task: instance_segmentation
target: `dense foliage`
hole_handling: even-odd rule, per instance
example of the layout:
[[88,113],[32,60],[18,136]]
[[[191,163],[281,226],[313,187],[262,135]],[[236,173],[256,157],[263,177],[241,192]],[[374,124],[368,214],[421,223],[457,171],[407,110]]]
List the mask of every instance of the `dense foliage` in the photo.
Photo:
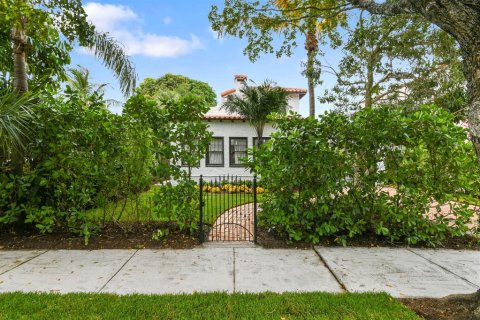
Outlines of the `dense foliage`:
[[81,100],[77,93],[68,89],[64,94],[57,97],[43,96],[35,107],[34,135],[28,146],[23,174],[17,174],[10,171],[8,160],[3,164],[1,180],[1,210],[0,222],[8,224],[15,223],[31,223],[42,232],[50,232],[57,226],[65,223],[71,230],[85,235],[89,234],[88,222],[83,212],[87,209],[113,198],[119,198],[130,192],[138,192],[150,186],[149,161],[151,154],[149,133],[139,127],[128,118],[110,113],[101,102],[102,98],[95,95],[91,96],[88,104]]
[[432,102],[451,111],[466,115],[466,105],[465,79],[462,73],[460,57],[460,53],[453,39],[445,32],[431,25],[421,18],[409,19],[397,16],[383,17],[362,13],[356,25],[348,29],[348,39],[342,47],[343,56],[336,69],[329,66],[322,67],[332,71],[338,80],[334,87],[320,98],[320,102],[329,102],[341,109],[357,109],[388,103],[411,105],[427,104]]
[[19,92],[27,92],[30,84],[30,88],[57,89],[65,78],[65,67],[70,61],[69,54],[74,45],[80,45],[88,49],[118,78],[121,91],[127,96],[132,93],[136,85],[136,75],[134,67],[123,46],[115,40],[107,33],[99,32],[87,19],[87,15],[81,0],[2,0],[0,4],[0,51],[1,55],[0,78],[4,84],[14,87]]
[[216,105],[216,94],[209,84],[180,75],[168,74],[156,79],[150,78],[145,78],[143,82],[139,86],[136,91],[140,94],[150,99],[155,99],[163,95],[172,95],[182,96],[190,94],[193,94],[204,99],[205,103],[210,107]]
[[342,113],[330,112],[317,119],[303,119],[295,115],[284,116],[277,119],[278,131],[272,135],[272,139],[257,152],[250,162],[267,190],[262,205],[263,211],[261,218],[264,224],[286,234],[293,240],[302,240],[317,243],[322,236],[334,236],[340,243],[346,243],[347,239],[364,234],[374,234],[386,237],[393,242],[404,241],[410,244],[423,243],[435,245],[447,237],[464,235],[468,230],[467,224],[473,212],[461,204],[452,203],[452,215],[446,216],[437,211],[437,204],[443,204],[452,199],[452,194],[470,192],[478,189],[479,175],[471,142],[467,140],[467,131],[454,123],[452,115],[443,109],[433,106],[424,106],[414,112],[385,106],[360,111],[350,117]]
[[[211,137],[201,119],[206,107],[203,100],[195,96],[186,96],[178,99],[172,98],[157,102],[147,100],[141,96],[134,96],[127,102],[124,115],[112,114],[106,107],[103,97],[97,92],[86,96],[68,86],[65,91],[54,96],[45,94],[39,97],[32,108],[35,116],[31,121],[31,137],[27,142],[24,165],[21,174],[13,170],[7,153],[2,156],[0,176],[0,225],[32,225],[41,232],[50,232],[59,228],[65,228],[88,238],[96,222],[90,219],[86,213],[90,208],[103,207],[113,201],[122,200],[123,208],[128,199],[149,188],[154,181],[187,178],[189,173],[181,169],[181,163],[191,164],[199,161]],[[190,220],[174,212],[173,222],[190,227]],[[124,207],[115,218],[120,221]],[[189,152],[180,146],[186,146]]]
[[178,226],[181,230],[186,229],[192,232],[197,229],[199,218],[199,197],[198,190],[195,188],[196,184],[193,180],[186,180],[174,185],[168,184],[160,187],[156,190],[153,197],[154,209],[154,215],[158,218],[162,217],[177,223]]
[[[192,94],[187,94],[179,98],[171,97],[163,97],[156,101],[147,99],[141,95],[132,97],[126,104],[124,108],[124,115],[128,117],[151,132],[153,138],[152,141],[155,159],[155,176],[161,180],[184,178],[190,176],[191,168],[196,166],[203,157],[212,135],[208,130],[208,125],[203,120],[203,114],[210,109],[204,102],[203,98]],[[186,167],[188,171],[182,170],[182,166]]]

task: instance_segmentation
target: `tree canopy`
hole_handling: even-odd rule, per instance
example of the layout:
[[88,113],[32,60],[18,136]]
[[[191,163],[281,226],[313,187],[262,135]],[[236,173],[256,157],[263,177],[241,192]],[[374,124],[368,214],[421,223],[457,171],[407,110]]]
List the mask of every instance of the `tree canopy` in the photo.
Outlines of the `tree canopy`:
[[31,79],[47,79],[48,83],[54,85],[55,81],[48,81],[53,76],[65,80],[64,66],[70,62],[68,54],[74,45],[78,44],[91,50],[94,55],[118,78],[122,92],[126,95],[131,94],[136,85],[136,78],[135,69],[123,46],[112,38],[106,33],[99,32],[88,20],[81,0],[1,0],[0,5],[0,33],[2,60],[3,64],[0,70],[5,83],[10,81],[17,90],[23,92],[28,91],[28,75]]
[[346,109],[357,109],[363,107],[371,107],[382,103],[409,104],[418,105],[424,103],[438,102],[451,111],[458,112],[465,108],[466,102],[457,103],[457,98],[465,95],[465,80],[461,70],[460,53],[454,41],[448,34],[419,17],[412,19],[407,19],[401,16],[390,16],[386,17],[371,15],[363,11],[354,27],[348,29],[348,41],[341,47],[344,55],[337,68],[328,65],[322,67],[337,76],[337,84],[320,99],[322,102],[333,103],[337,108]]
[[185,76],[168,73],[158,79],[149,78],[145,78],[143,82],[139,86],[136,91],[140,94],[144,95],[147,98],[153,99],[165,94],[174,94],[179,96],[183,96],[189,94],[193,94],[203,98],[206,104],[210,107],[216,105],[216,95],[212,87],[205,82],[189,78]]
[[[274,53],[278,57],[291,55],[293,49],[302,44],[298,37],[303,38],[303,44],[307,53],[307,58],[303,73],[307,77],[308,84],[310,117],[315,115],[315,85],[319,83],[321,71],[319,67],[317,56],[323,53],[318,46],[326,44],[327,39],[337,44],[340,39],[335,27],[346,24],[346,16],[341,13],[336,13],[331,10],[326,11],[318,8],[333,6],[336,1],[332,0],[270,0],[261,4],[257,1],[226,0],[224,7],[220,12],[217,6],[213,5],[209,17],[212,27],[221,36],[231,36],[247,39],[247,44],[243,52],[252,62],[257,60],[261,53]],[[278,35],[280,39],[280,45],[276,45]]]
[[[476,0],[393,0],[389,1],[373,0],[350,0],[328,1],[317,4],[299,0],[294,2],[298,7],[291,9],[297,12],[303,17],[325,17],[326,14],[335,15],[355,9],[367,10],[370,14],[387,16],[402,15],[407,18],[421,17],[430,23],[438,27],[453,37],[459,46],[463,60],[463,70],[467,85],[468,107],[468,121],[478,159],[480,165],[480,27],[480,2]],[[271,53],[275,52],[272,45],[273,35],[269,30],[262,29],[257,33],[254,28],[255,22],[269,17],[268,5],[272,5],[272,1],[263,2],[255,1],[225,0],[225,5],[223,13],[233,17],[225,30],[228,34],[236,34],[240,37],[247,37],[249,44],[246,50],[251,50],[254,56],[263,51]],[[213,29],[217,31],[222,30],[223,17],[217,13],[218,7],[213,5],[210,17]],[[285,38],[295,44],[295,31],[288,29]],[[280,26],[284,22],[281,16],[272,11],[277,18],[272,22]],[[282,52],[291,53],[291,47],[283,42],[281,46]]]

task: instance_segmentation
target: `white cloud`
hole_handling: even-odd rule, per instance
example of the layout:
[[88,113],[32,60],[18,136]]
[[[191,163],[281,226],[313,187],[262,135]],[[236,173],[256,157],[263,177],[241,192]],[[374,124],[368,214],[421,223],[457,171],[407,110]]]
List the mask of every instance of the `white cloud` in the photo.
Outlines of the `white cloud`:
[[[140,25],[142,21],[135,12],[128,7],[123,5],[103,4],[94,2],[90,2],[85,5],[85,10],[90,21],[100,30],[105,32],[109,32],[112,36],[125,45],[128,54],[133,55],[140,55],[157,58],[172,58],[187,54],[195,50],[205,48],[200,39],[193,34],[190,34],[190,38],[185,39],[175,36],[154,34],[143,31]],[[168,25],[171,21],[170,17],[166,17],[163,22]]]
[[121,28],[121,23],[126,21],[133,20],[138,20],[138,16],[128,7],[120,5],[105,4],[90,2],[85,5],[84,9],[88,16],[88,18],[99,30],[111,32],[117,29]]

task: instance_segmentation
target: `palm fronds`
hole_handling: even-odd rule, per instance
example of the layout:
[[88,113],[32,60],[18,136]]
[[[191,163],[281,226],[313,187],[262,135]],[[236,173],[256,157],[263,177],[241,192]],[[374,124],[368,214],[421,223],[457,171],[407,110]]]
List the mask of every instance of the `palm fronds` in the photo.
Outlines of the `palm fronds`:
[[34,96],[32,93],[27,93],[20,95],[13,92],[0,92],[0,157],[4,158],[13,153],[17,153],[18,154],[24,152],[26,144],[31,133],[31,122],[34,116],[31,107]]
[[87,46],[99,60],[101,60],[106,67],[113,71],[119,81],[121,90],[124,95],[128,96],[132,94],[136,86],[137,77],[133,63],[130,59],[121,43],[118,42],[106,33],[105,33],[95,31],[88,35],[88,42]]
[[268,117],[272,112],[282,113],[286,112],[288,108],[288,92],[281,88],[276,86],[275,82],[267,79],[261,84],[257,86],[250,86],[246,85],[240,90],[239,94],[230,95],[221,107],[231,114],[238,114],[244,117],[257,132],[258,144],[262,144],[263,131],[265,126],[268,121]]
[[253,124],[257,122],[266,122],[268,115],[274,112],[282,113],[286,112],[288,105],[287,99],[289,94],[281,88],[276,86],[275,82],[267,79],[264,82],[257,86],[244,85],[246,86],[240,90],[240,94],[231,96],[223,103],[222,108],[226,110],[229,113],[235,113],[244,117]]
[[89,70],[81,66],[77,66],[77,68],[73,68],[69,69],[69,74],[67,78],[67,82],[73,89],[77,90],[82,97],[87,97],[91,95],[95,92],[94,85],[90,83],[89,78],[90,73]]

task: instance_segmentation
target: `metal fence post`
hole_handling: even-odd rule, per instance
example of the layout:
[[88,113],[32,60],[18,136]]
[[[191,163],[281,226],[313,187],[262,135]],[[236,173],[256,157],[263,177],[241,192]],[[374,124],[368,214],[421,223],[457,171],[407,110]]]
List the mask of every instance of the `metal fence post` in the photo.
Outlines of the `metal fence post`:
[[200,175],[199,182],[199,198],[200,196],[199,203],[200,216],[199,227],[199,237],[200,243],[203,243],[204,241],[203,220],[203,205],[204,207],[203,198],[203,175]]
[[254,243],[257,244],[257,180],[256,175],[254,175],[253,180],[253,188],[254,206]]

